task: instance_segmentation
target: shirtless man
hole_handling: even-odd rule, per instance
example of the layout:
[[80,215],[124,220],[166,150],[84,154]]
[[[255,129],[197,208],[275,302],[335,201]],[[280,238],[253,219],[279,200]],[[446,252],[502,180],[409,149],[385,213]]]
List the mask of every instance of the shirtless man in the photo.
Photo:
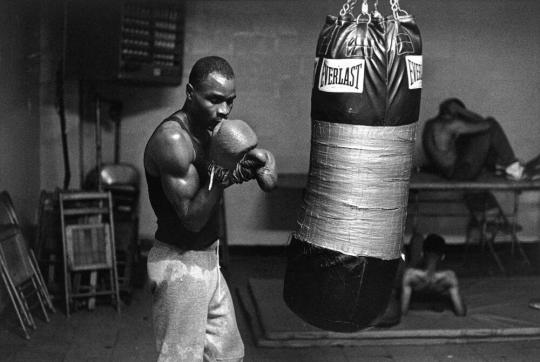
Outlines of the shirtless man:
[[427,121],[425,125],[422,137],[423,146],[431,165],[435,167],[443,176],[449,179],[464,180],[473,180],[485,169],[503,172],[512,180],[521,180],[526,178],[525,167],[518,161],[510,144],[500,124],[493,118],[489,117],[485,118],[467,109],[462,101],[456,98],[450,98],[441,103],[438,116]]
[[423,258],[417,267],[409,267],[405,270],[402,281],[401,310],[403,316],[408,312],[413,294],[414,293],[422,295],[428,302],[431,297],[435,301],[447,298],[450,298],[455,314],[459,316],[466,316],[466,308],[459,292],[458,280],[456,274],[451,270],[438,270],[439,263],[444,259],[445,255],[444,251],[445,245],[445,241],[441,236],[434,234],[430,234],[425,239],[423,245]]

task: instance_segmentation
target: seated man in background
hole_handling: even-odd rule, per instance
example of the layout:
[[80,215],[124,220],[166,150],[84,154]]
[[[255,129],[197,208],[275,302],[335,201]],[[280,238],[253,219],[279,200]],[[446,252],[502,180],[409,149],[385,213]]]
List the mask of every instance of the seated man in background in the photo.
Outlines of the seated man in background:
[[457,275],[451,270],[439,270],[439,263],[444,260],[446,244],[444,240],[441,236],[434,234],[429,234],[423,242],[423,255],[418,265],[406,268],[402,278],[401,311],[402,315],[405,315],[413,304],[428,309],[433,309],[437,311],[443,311],[448,303],[457,316],[466,316],[466,308],[459,291]]
[[525,179],[538,168],[539,156],[531,161],[526,167],[518,161],[510,144],[500,124],[493,118],[489,117],[485,118],[467,109],[462,101],[456,98],[450,98],[440,104],[439,114],[426,122],[422,137],[423,147],[431,165],[446,178],[458,180],[472,180],[478,177],[483,170],[493,171],[503,173],[511,180],[521,180]]

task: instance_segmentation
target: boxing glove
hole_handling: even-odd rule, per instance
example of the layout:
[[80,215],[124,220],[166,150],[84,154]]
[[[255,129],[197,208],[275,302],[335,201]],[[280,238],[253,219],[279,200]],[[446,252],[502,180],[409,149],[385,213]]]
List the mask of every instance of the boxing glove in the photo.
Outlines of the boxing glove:
[[219,166],[229,170],[234,170],[239,161],[243,158],[246,153],[257,146],[258,140],[256,135],[252,128],[245,122],[241,120],[226,120],[219,123],[212,132],[209,148],[209,158]]
[[247,168],[253,170],[255,173],[255,177],[261,189],[266,192],[272,191],[277,185],[277,173],[275,159],[273,155],[270,151],[260,148],[255,148],[248,152],[240,163],[242,167],[241,169]]
[[257,136],[250,126],[245,122],[241,120],[227,120],[219,123],[214,129],[210,140],[208,155],[210,161],[208,165],[208,172],[210,176],[210,189],[215,181],[225,187],[235,184],[241,183],[255,178],[255,169],[241,163],[248,152],[256,147],[257,143]]

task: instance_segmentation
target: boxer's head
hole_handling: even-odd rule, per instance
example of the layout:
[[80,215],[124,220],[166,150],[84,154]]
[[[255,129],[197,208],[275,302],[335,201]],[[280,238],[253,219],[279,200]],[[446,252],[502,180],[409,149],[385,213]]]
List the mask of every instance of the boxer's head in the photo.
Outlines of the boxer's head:
[[227,118],[232,108],[234,100],[236,96],[235,87],[235,77],[232,68],[227,61],[222,58],[215,56],[200,58],[195,64],[192,69],[189,76],[189,82],[186,86],[187,99],[185,109],[196,126],[203,129],[213,129],[218,123]]
[[453,116],[455,112],[455,108],[458,107],[465,109],[465,105],[460,99],[456,98],[449,98],[444,101],[440,104],[439,111],[440,115],[448,115]]

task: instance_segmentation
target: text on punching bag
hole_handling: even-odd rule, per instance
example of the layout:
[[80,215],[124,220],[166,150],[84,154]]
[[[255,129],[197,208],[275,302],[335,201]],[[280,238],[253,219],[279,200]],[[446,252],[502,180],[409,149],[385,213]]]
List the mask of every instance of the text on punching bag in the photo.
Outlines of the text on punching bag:
[[422,71],[423,67],[422,60],[422,55],[410,55],[406,57],[407,73],[408,79],[408,83],[409,89],[422,89]]
[[323,58],[318,77],[316,80],[320,91],[335,93],[362,93],[363,89],[365,66],[365,59],[329,59]]

